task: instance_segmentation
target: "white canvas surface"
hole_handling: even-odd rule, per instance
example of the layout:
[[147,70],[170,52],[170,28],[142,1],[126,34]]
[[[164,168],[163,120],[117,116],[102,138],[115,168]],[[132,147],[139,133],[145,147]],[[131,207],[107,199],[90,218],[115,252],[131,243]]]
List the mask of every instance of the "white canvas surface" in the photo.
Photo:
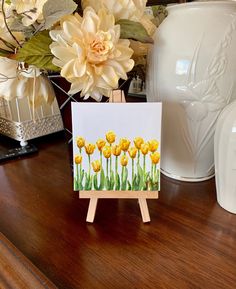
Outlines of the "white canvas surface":
[[[83,137],[87,143],[91,143],[96,144],[97,139],[101,138],[106,139],[105,134],[111,130],[115,132],[117,141],[114,143],[118,143],[120,138],[128,138],[131,142],[131,146],[135,146],[134,145],[132,140],[137,137],[141,137],[146,141],[157,139],[160,144],[158,150],[160,153],[161,139],[161,103],[72,103],[72,120],[73,124],[72,128],[73,136],[73,152],[74,156],[78,154],[79,150],[76,144],[76,138],[79,136]],[[87,171],[89,165],[85,151],[83,149],[82,153],[84,170]],[[96,149],[94,153],[91,157],[91,161],[95,160],[99,160],[100,156],[99,151]],[[146,170],[150,170],[151,162],[147,162],[146,166]],[[131,160],[127,167],[131,171]],[[157,167],[160,168],[160,162]]]

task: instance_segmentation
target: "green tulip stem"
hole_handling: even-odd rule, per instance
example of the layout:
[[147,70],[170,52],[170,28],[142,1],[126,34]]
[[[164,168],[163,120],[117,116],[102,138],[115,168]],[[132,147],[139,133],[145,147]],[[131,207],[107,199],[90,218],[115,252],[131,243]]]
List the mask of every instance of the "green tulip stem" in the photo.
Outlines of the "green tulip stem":
[[102,151],[100,151],[100,157],[101,169],[102,167]]
[[138,150],[138,153],[137,164],[141,163],[140,162],[140,150]]
[[154,166],[153,162],[151,168],[152,180],[154,180]]
[[107,157],[106,162],[106,175],[108,178],[109,174],[108,176],[109,168],[109,160]]
[[132,190],[133,190],[134,176],[134,160],[132,157]]
[[146,173],[146,155],[143,155],[143,165],[144,177]]
[[115,172],[117,176],[118,173],[118,156],[116,156],[115,165]]
[[78,164],[76,164],[76,174],[77,182],[77,186],[79,183],[79,173]]
[[88,173],[88,174],[90,178],[91,170],[91,159],[89,153],[88,155],[89,166]]

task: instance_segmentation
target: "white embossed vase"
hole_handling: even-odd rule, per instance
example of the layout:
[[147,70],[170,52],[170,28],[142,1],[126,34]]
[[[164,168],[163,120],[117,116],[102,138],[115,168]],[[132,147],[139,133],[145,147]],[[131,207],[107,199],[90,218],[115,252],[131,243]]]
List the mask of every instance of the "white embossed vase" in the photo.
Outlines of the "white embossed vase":
[[236,8],[236,2],[230,1],[210,1],[206,2],[195,2],[176,5],[168,7],[169,15],[160,26],[154,36],[155,42],[149,56],[147,76],[147,101],[163,101],[162,152],[162,172],[173,178],[186,181],[201,181],[211,178],[214,174],[214,136],[216,121],[222,109],[236,97]]
[[236,214],[236,100],[234,102],[228,105],[221,113],[217,121],[214,141],[215,169],[216,188],[217,194],[217,200],[221,207],[230,212]]

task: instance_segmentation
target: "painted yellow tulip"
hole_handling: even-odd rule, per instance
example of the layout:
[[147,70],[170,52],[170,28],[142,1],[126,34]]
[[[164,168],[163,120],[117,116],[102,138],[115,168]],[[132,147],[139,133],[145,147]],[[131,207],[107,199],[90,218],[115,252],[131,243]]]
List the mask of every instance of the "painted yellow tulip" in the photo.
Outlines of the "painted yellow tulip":
[[105,146],[104,147],[102,151],[104,156],[104,157],[108,159],[109,157],[110,159],[111,153],[111,147],[107,145]]
[[141,145],[141,151],[143,155],[146,155],[148,153],[149,149],[149,145],[146,143],[145,143]]
[[76,141],[78,148],[82,149],[80,148],[84,147],[85,143],[85,139],[81,137],[78,137],[76,140]]
[[120,142],[119,144],[121,148],[124,152],[128,151],[130,145],[130,141],[126,138],[122,138],[121,137]]
[[133,147],[129,148],[128,152],[131,158],[134,159],[136,156],[138,151],[136,147]]
[[111,144],[115,142],[116,136],[114,132],[112,131],[108,131],[106,134],[106,139],[109,144]]
[[88,155],[89,155],[93,154],[95,149],[95,145],[93,144],[89,144],[91,143],[85,145],[85,150]]
[[128,157],[126,155],[122,155],[120,159],[120,162],[123,167],[126,166],[127,166],[128,162]]
[[150,152],[154,152],[158,149],[159,143],[158,141],[154,139],[155,140],[152,140],[148,142]]
[[119,156],[121,153],[121,149],[120,145],[116,145],[112,147],[112,152],[114,156]]
[[95,173],[99,172],[101,169],[101,164],[99,160],[96,160],[92,162],[92,166]]
[[81,164],[82,162],[82,156],[80,155],[76,155],[74,160],[76,164]]
[[150,157],[153,164],[155,164],[159,163],[160,157],[160,153],[159,152],[155,152],[155,153],[150,154]]
[[96,143],[97,147],[99,151],[102,151],[103,147],[106,145],[106,141],[102,139],[98,139]]
[[137,149],[140,150],[141,148],[141,146],[144,142],[143,138],[139,137],[136,137],[134,140],[134,144]]

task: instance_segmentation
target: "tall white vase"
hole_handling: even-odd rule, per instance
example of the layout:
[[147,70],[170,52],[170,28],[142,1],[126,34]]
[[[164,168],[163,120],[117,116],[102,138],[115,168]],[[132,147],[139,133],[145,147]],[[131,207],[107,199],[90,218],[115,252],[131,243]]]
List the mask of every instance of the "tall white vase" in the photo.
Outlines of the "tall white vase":
[[221,113],[217,121],[215,136],[214,142],[215,142],[214,152],[215,156],[215,176],[216,182],[217,200],[220,205],[225,209],[231,212],[236,214],[236,100],[234,102],[228,105]]
[[163,101],[162,154],[162,160],[161,165],[163,173],[173,178],[186,181],[201,181],[211,178],[214,174],[214,135],[216,121],[222,109],[236,97],[236,18],[236,2],[230,1],[210,1],[206,2],[197,2],[175,5],[168,8],[169,15],[160,26],[154,36],[155,42],[149,56],[147,76],[147,101]]

